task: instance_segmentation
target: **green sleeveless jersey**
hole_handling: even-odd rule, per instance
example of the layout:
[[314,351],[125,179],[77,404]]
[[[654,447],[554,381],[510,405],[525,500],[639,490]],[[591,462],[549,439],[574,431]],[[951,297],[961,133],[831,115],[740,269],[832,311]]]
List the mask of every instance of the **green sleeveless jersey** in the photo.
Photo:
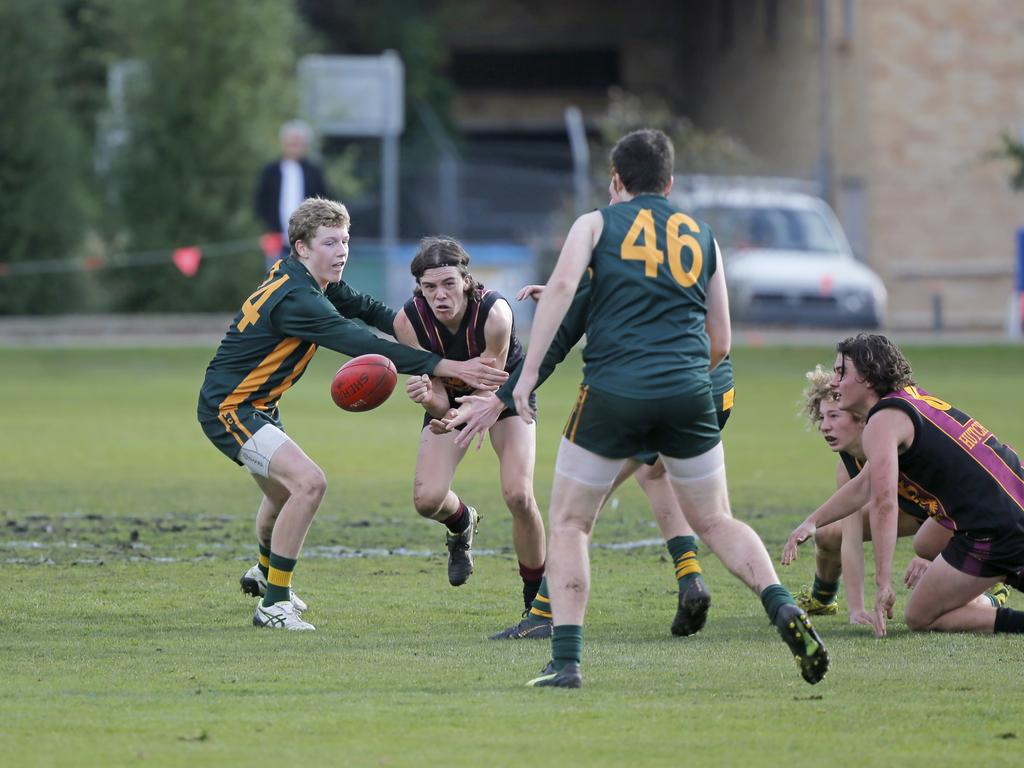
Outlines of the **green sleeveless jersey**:
[[592,280],[584,363],[583,383],[603,392],[635,399],[670,396],[691,390],[703,380],[710,386],[709,372],[710,344],[705,328],[707,283],[717,266],[712,234],[708,225],[676,209],[663,195],[643,195],[602,209],[603,231],[591,257]]
[[400,372],[414,374],[431,373],[441,359],[437,355],[379,338],[349,318],[357,318],[387,333],[393,334],[394,311],[385,305],[355,291],[343,282],[330,284],[324,292],[301,262],[290,257],[279,262],[253,294],[243,303],[207,369],[198,404],[198,420],[216,419],[218,414],[247,406],[269,413],[276,419],[278,400],[301,376],[319,345],[350,356],[374,353],[390,358]]

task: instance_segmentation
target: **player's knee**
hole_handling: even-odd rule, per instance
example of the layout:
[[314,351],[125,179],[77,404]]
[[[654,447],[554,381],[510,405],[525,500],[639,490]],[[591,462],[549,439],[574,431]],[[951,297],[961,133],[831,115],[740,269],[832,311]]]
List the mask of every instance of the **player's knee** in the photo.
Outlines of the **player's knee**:
[[923,616],[908,608],[905,612],[905,619],[908,629],[912,631],[927,631],[931,623]]
[[318,504],[322,501],[327,489],[327,480],[323,471],[318,467],[315,466],[304,474],[292,490],[291,497],[300,497],[311,503]]
[[841,551],[842,537],[841,526],[837,524],[830,524],[817,529],[814,536],[815,542],[815,546],[820,549],[828,551]]
[[906,624],[909,630],[917,632],[924,631],[928,631],[937,617],[911,600],[907,605],[904,612],[904,616]]
[[414,491],[413,500],[413,504],[418,514],[427,518],[431,518],[435,516],[441,508],[447,496],[447,489],[442,492],[427,488],[418,488]]
[[589,520],[578,517],[566,517],[566,518],[551,525],[551,533],[552,537],[560,535],[568,535],[573,536],[582,534],[589,537],[593,529],[595,520]]
[[527,487],[518,486],[509,488],[503,488],[503,496],[505,504],[514,516],[529,515],[536,509],[536,503],[532,491]]

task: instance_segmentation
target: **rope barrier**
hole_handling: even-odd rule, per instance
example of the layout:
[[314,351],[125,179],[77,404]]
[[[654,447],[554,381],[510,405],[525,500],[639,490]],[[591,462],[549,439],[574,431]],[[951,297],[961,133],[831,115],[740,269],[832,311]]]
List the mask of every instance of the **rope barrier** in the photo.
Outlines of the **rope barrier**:
[[47,259],[12,262],[0,262],[0,278],[17,276],[98,271],[104,269],[146,267],[161,264],[171,263],[189,278],[196,273],[203,258],[214,258],[254,251],[276,255],[280,250],[282,241],[281,236],[275,233],[269,233],[257,238],[250,238],[165,249],[106,255],[90,255],[69,259]]

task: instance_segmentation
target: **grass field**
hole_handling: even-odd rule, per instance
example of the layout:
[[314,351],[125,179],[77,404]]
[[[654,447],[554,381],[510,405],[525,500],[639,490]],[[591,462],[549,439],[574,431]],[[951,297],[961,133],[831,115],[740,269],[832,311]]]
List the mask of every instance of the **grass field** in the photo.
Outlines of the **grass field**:
[[[694,638],[674,639],[667,630],[674,611],[674,580],[664,547],[641,544],[659,536],[641,494],[631,482],[597,523],[582,691],[537,691],[522,686],[549,658],[548,642],[490,643],[485,636],[517,620],[521,609],[517,570],[491,448],[466,457],[455,489],[483,512],[476,572],[465,588],[447,587],[442,528],[417,518],[410,501],[419,412],[400,392],[373,414],[343,414],[329,402],[328,381],[342,358],[322,350],[282,407],[286,428],[327,473],[330,486],[296,574],[295,588],[308,602],[317,633],[270,633],[250,627],[253,602],[238,592],[237,579],[254,557],[252,524],[257,486],[206,441],[194,419],[196,393],[212,349],[184,349],[0,349],[0,396],[8,407],[0,449],[0,556],[10,588],[0,603],[0,762],[9,765],[520,765],[858,766],[1015,765],[1024,753],[1020,683],[1024,646],[1020,636],[910,635],[899,618],[881,642],[840,615],[816,621],[835,662],[821,685],[806,686],[757,602],[704,550],[701,555],[715,603],[706,629]],[[736,410],[724,434],[734,511],[757,528],[776,560],[788,531],[831,491],[835,458],[795,415],[805,369],[832,359],[830,348],[738,348]],[[919,385],[965,409],[1013,445],[1024,446],[1024,351],[1014,347],[908,347]],[[574,398],[580,367],[575,357],[542,389],[536,495],[545,509],[559,430]],[[814,560],[806,548],[795,565],[779,573],[793,589],[810,580]],[[898,568],[910,557],[905,541],[898,552]],[[1024,596],[1014,592],[1009,605],[1024,609]]]

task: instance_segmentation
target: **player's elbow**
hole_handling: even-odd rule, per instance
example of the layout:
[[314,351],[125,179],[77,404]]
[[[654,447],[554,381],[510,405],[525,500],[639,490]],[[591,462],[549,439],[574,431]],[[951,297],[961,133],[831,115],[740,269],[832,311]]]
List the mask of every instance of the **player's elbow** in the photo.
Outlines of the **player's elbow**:
[[545,288],[544,296],[550,295],[573,296],[579,284],[574,284],[572,280],[567,279],[563,277],[561,278],[553,275],[547,284]]
[[709,366],[712,371],[730,353],[730,341],[727,337],[724,341],[720,338],[712,338],[710,348],[710,362]]

